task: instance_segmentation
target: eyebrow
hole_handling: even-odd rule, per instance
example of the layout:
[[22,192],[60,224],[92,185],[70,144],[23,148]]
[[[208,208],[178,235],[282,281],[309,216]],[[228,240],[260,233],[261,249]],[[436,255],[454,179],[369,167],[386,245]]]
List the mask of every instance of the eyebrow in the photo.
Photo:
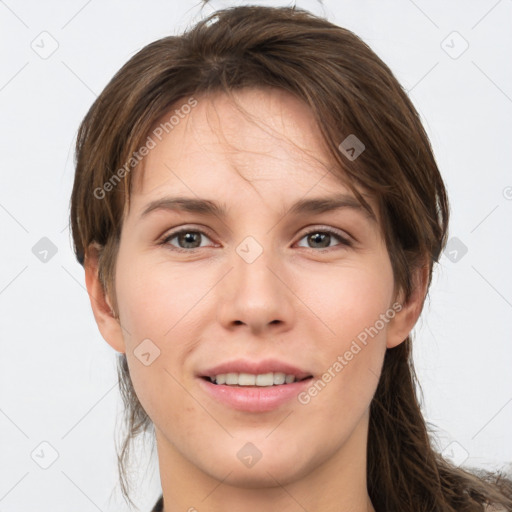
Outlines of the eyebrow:
[[[181,211],[209,216],[214,216],[222,218],[227,218],[227,210],[225,206],[212,200],[199,198],[179,197],[164,197],[153,201],[148,204],[141,214],[139,219],[143,218],[155,211]],[[282,214],[300,215],[309,214],[317,214],[344,209],[351,209],[360,212],[370,219],[376,222],[376,217],[372,210],[368,210],[352,196],[344,194],[341,194],[332,196],[302,199],[292,204],[288,211]]]

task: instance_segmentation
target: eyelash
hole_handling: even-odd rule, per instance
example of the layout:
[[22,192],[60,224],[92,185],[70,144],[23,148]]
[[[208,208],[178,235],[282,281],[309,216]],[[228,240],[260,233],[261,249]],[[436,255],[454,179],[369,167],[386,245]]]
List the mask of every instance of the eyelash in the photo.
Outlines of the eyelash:
[[[311,234],[317,233],[333,235],[335,237],[340,241],[339,245],[347,247],[352,247],[352,242],[348,239],[344,237],[337,231],[331,228],[323,227],[319,228],[313,229],[303,234],[299,241]],[[198,233],[208,238],[210,238],[207,233],[201,230],[184,228],[174,232],[164,237],[164,239],[158,244],[164,246],[170,246],[169,241],[184,233]],[[191,249],[185,249],[173,246],[172,246],[171,250],[185,253],[193,253],[199,249],[204,247],[199,247]],[[329,247],[318,249],[305,247],[316,252],[326,252],[334,247]]]

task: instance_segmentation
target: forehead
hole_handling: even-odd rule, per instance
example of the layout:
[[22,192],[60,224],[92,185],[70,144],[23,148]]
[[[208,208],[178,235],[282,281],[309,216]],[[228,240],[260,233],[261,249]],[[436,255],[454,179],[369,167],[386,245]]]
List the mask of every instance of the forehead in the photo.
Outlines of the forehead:
[[196,106],[186,108],[187,98],[177,101],[167,113],[156,122],[150,134],[156,145],[144,159],[141,168],[142,172],[135,173],[138,178],[136,190],[141,191],[159,178],[155,172],[145,173],[148,167],[153,171],[165,163],[176,166],[184,164],[189,168],[202,167],[206,174],[210,168],[229,167],[246,173],[245,179],[271,177],[277,167],[287,162],[297,165],[301,161],[316,162],[315,168],[323,167],[327,169],[332,164],[326,157],[326,149],[307,106],[289,93],[273,88],[260,89],[244,89],[233,92],[233,99],[223,93],[195,97]]
[[[224,94],[195,97],[196,103],[193,108],[183,108],[190,103],[186,97],[177,103],[155,124],[150,134],[155,144],[135,171],[130,203],[139,214],[149,201],[170,193],[175,196],[220,197],[225,196],[243,203],[249,191],[256,192],[264,203],[288,203],[307,195],[317,196],[335,192],[349,196],[352,192],[340,179],[339,165],[332,157],[308,106],[290,93],[275,88],[235,90],[233,99]],[[173,117],[172,129],[170,122]]]

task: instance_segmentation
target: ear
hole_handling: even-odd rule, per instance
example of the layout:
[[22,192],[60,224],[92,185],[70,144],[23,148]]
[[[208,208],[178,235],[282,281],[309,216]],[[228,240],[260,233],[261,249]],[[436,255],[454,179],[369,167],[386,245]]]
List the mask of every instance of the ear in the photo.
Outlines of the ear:
[[100,332],[105,341],[117,351],[123,353],[125,352],[125,348],[121,325],[111,305],[109,297],[107,296],[99,278],[98,269],[99,258],[102,247],[95,243],[90,245],[87,249],[84,261],[85,277],[87,290],[94,316]]
[[407,304],[403,304],[403,294],[402,290],[396,302],[401,305],[401,309],[395,308],[396,313],[393,319],[390,320],[387,331],[387,348],[392,348],[403,342],[411,332],[421,313],[428,287],[429,267],[427,263],[423,265],[419,267],[414,271],[412,276],[413,288],[410,299]]

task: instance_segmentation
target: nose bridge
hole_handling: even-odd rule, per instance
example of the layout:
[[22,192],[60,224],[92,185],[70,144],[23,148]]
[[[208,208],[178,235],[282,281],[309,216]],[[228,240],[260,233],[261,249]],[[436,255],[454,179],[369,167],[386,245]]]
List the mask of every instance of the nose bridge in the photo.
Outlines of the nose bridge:
[[234,249],[231,260],[232,268],[222,289],[219,311],[219,320],[226,326],[242,323],[254,330],[260,330],[272,324],[291,324],[293,308],[292,300],[293,294],[285,283],[286,279],[281,275],[283,267],[279,259],[279,254],[273,253],[268,236],[265,245],[252,236],[248,236]]
[[[234,268],[232,277],[235,282],[235,296],[248,306],[264,308],[270,311],[278,296],[282,295],[281,284],[275,274],[280,265],[277,261],[277,255],[273,253],[269,242],[265,246],[252,236],[248,236],[236,247],[233,262]],[[273,266],[276,270],[272,271]]]

